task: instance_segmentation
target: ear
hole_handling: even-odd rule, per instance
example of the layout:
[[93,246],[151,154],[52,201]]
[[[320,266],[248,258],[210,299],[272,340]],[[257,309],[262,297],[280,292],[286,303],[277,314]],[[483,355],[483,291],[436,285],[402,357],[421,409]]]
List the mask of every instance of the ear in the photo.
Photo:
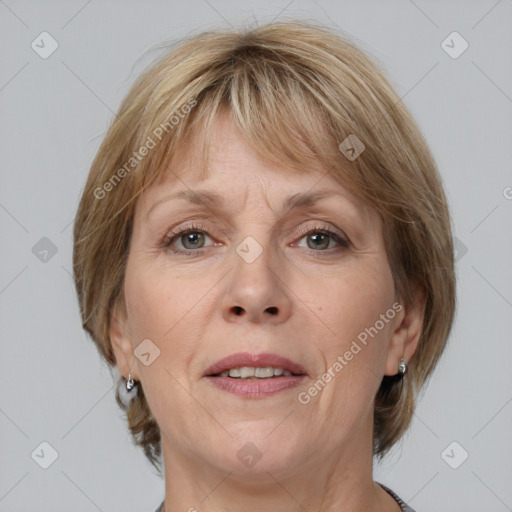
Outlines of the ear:
[[418,345],[422,330],[425,310],[425,291],[417,285],[414,290],[412,303],[406,307],[400,304],[401,308],[395,318],[395,329],[390,341],[386,358],[385,375],[392,376],[398,374],[398,366],[402,357],[409,362],[416,350]]
[[116,363],[120,373],[127,379],[130,371],[134,380],[140,380],[138,373],[137,365],[134,364],[135,360],[132,342],[129,334],[126,309],[121,298],[113,308],[110,315],[109,336],[116,359]]

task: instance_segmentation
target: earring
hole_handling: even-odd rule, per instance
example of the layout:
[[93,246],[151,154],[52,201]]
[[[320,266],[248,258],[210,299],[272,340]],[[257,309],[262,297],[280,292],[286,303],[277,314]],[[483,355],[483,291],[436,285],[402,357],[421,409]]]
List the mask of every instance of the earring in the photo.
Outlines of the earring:
[[408,369],[408,365],[406,360],[403,358],[402,357],[398,366],[398,373],[403,377],[406,373]]
[[129,374],[129,376],[126,382],[126,389],[127,391],[131,391],[136,385],[136,384],[134,380],[131,375],[131,371]]

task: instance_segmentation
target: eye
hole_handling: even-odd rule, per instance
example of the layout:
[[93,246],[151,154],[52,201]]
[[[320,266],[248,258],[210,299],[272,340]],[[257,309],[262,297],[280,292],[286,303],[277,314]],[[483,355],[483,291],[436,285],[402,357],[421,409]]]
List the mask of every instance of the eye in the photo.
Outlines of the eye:
[[[205,247],[205,238],[210,238],[204,230],[204,226],[191,224],[193,225],[184,226],[166,236],[163,242],[163,246],[172,252],[186,254],[190,255],[198,252],[197,250]],[[174,247],[172,246],[176,243],[180,244],[184,249]]]
[[[206,239],[211,238],[207,233],[204,225],[189,224],[169,233],[162,242],[163,247],[173,253],[191,256],[200,254],[202,249],[207,249]],[[350,246],[350,242],[342,235],[325,226],[317,226],[299,230],[301,236],[300,241],[306,239],[306,248],[313,254],[321,252],[325,252],[330,253],[341,250]],[[292,246],[305,247],[295,242]]]
[[342,235],[330,229],[323,226],[317,226],[319,227],[309,228],[301,231],[302,239],[306,238],[307,248],[317,252],[327,251],[329,249],[336,248],[336,246],[346,248],[348,248],[350,244]]

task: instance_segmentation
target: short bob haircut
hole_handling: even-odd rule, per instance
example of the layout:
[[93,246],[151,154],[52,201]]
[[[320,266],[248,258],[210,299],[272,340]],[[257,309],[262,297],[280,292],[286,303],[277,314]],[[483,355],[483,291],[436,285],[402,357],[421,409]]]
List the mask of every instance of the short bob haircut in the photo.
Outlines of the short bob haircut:
[[[80,201],[74,227],[73,269],[83,325],[110,367],[117,364],[109,337],[109,325],[115,305],[124,308],[123,285],[136,199],[146,187],[172,173],[171,159],[193,139],[192,132],[202,134],[202,162],[206,171],[211,128],[218,113],[227,108],[244,138],[258,154],[297,172],[306,172],[312,163],[320,164],[359,199],[372,205],[383,220],[385,245],[397,297],[406,308],[412,304],[419,289],[425,296],[425,311],[420,339],[404,380],[385,375],[375,398],[373,454],[380,459],[403,435],[410,424],[418,393],[428,380],[445,347],[451,329],[455,308],[455,278],[451,219],[441,179],[430,151],[418,126],[380,68],[351,41],[325,27],[310,22],[296,21],[272,23],[250,28],[208,31],[190,36],[170,48],[137,79],[123,101],[93,161]],[[115,399],[125,412],[134,443],[142,447],[149,460],[160,472],[161,433],[139,382],[136,397],[127,405],[119,397],[120,377]],[[364,150],[355,160],[339,146],[351,134],[364,143]]]

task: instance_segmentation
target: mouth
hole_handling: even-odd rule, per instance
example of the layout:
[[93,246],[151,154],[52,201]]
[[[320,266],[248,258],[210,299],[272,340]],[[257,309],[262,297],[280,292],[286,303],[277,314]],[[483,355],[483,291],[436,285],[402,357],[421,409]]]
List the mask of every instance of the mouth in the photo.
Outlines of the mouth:
[[252,379],[269,379],[281,377],[298,376],[306,376],[307,372],[301,365],[287,358],[277,354],[265,353],[256,354],[244,353],[236,353],[221,359],[206,369],[203,376],[208,377],[226,377],[245,380]]
[[233,368],[214,375],[209,375],[212,377],[228,377],[243,380],[255,380],[266,379],[283,376],[298,376],[287,370],[282,369],[284,368],[264,367],[251,367],[243,366],[245,367]]
[[205,377],[219,389],[230,392],[243,398],[259,398],[271,395],[297,386],[308,374],[302,366],[289,359],[279,355],[266,353],[260,354],[238,353],[219,360],[205,371],[203,377]]

